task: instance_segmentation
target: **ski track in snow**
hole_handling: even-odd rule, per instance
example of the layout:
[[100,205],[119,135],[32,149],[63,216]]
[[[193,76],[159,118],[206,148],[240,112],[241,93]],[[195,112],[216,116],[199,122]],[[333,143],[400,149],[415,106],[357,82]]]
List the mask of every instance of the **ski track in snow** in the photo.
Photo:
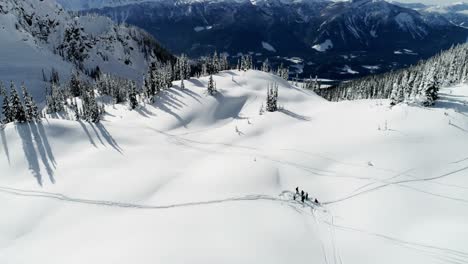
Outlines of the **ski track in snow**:
[[[464,171],[468,170],[468,166],[461,168],[438,176],[426,178],[416,179],[405,180],[390,182],[374,187],[359,192],[353,191],[351,194],[339,199],[323,202],[323,204],[332,204],[344,201],[358,196],[367,193],[386,187],[392,185],[396,185],[400,186],[428,194],[437,196],[443,198],[461,202],[468,204],[468,200],[451,197],[437,194],[430,193],[416,188],[405,185],[402,184],[407,183],[411,183],[418,182],[431,181],[442,178]],[[358,189],[362,189],[361,187]]]
[[368,231],[356,228],[339,225],[335,224],[331,222],[324,221],[327,225],[332,226],[340,230],[351,232],[355,232],[382,239],[389,241],[403,247],[417,251],[421,253],[424,253],[430,256],[441,260],[446,263],[468,263],[468,252],[459,251],[447,248],[433,246],[426,244],[407,241],[390,236],[378,233]]

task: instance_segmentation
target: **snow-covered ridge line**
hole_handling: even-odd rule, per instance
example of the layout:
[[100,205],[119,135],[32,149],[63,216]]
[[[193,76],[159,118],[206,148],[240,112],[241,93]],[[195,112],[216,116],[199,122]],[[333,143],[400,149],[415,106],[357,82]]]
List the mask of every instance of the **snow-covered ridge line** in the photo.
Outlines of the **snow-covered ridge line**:
[[231,3],[257,5],[263,4],[268,5],[273,4],[276,2],[283,4],[311,3],[320,2],[325,2],[329,0],[261,0],[196,0],[57,0],[63,7],[69,10],[75,10],[75,11],[91,9],[99,9],[107,7],[115,7],[128,5],[135,4],[145,3],[172,2],[175,4],[185,4],[210,3],[224,3],[222,2]]

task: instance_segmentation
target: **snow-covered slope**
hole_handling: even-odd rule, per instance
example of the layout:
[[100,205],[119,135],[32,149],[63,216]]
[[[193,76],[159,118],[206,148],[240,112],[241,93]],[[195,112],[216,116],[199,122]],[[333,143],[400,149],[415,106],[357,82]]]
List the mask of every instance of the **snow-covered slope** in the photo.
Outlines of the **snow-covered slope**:
[[468,3],[459,2],[448,5],[440,5],[430,6],[421,10],[426,13],[431,13],[435,16],[440,16],[444,17],[453,23],[460,26],[467,28],[468,26]]
[[[205,94],[207,78],[186,80],[186,90],[180,90],[178,81],[153,104],[131,111],[120,105],[109,106],[105,120],[97,125],[64,120],[48,119],[39,124],[7,125],[0,133],[0,205],[3,213],[0,219],[0,263],[253,263],[350,263],[354,264],[397,263],[464,263],[468,261],[468,194],[467,161],[468,137],[468,85],[443,89],[441,101],[432,109],[402,105],[389,108],[387,101],[376,100],[330,103],[310,92],[296,88],[279,78],[257,71],[227,71],[213,77],[220,92],[215,98]],[[279,83],[279,103],[284,110],[260,115],[259,110],[265,99],[267,83]],[[296,185],[323,203],[321,207],[309,202],[304,205],[290,198]]]
[[152,37],[143,31],[136,28],[123,25],[117,25],[108,18],[90,15],[75,17],[65,11],[52,0],[4,0],[0,6],[0,80],[7,82],[14,81],[19,85],[24,80],[36,97],[43,95],[43,69],[47,78],[54,67],[58,71],[65,80],[74,68],[78,68],[84,72],[93,70],[97,65],[102,71],[139,80],[147,68],[148,61],[157,58],[163,60],[171,56],[161,48]]

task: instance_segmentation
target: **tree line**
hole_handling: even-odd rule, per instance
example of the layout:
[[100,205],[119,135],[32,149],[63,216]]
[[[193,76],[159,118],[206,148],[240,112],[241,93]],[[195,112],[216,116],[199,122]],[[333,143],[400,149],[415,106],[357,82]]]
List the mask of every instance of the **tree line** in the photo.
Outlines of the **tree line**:
[[153,103],[160,92],[171,87],[173,81],[181,80],[181,89],[184,89],[184,80],[188,79],[193,76],[210,76],[207,91],[209,95],[215,95],[217,91],[212,75],[230,68],[226,55],[219,56],[216,51],[212,56],[203,58],[192,63],[187,56],[183,54],[172,61],[163,62],[156,60],[149,64],[148,70],[143,79],[142,85],[138,86],[135,81],[108,74],[102,73],[98,67],[81,75],[79,71],[74,71],[68,81],[62,83],[58,71],[52,69],[48,78],[43,70],[43,81],[48,84],[45,87],[45,105],[44,110],[40,111],[24,85],[22,85],[22,99],[18,94],[15,86],[12,81],[9,94],[4,85],[0,83],[0,96],[3,97],[3,102],[0,121],[4,123],[15,122],[25,122],[39,120],[46,114],[51,114],[63,112],[70,114],[77,120],[84,120],[90,122],[99,122],[105,111],[104,104],[99,102],[99,97],[106,96],[110,97],[113,103],[118,104],[127,103],[130,109],[135,109],[142,102]]
[[448,50],[442,52],[426,60],[421,61],[417,64],[410,67],[382,74],[369,76],[362,78],[341,83],[335,86],[328,88],[319,88],[313,90],[319,95],[330,101],[352,100],[365,99],[391,99],[391,106],[403,102],[412,103],[417,103],[426,106],[432,106],[437,99],[439,88],[443,85],[450,85],[459,83],[468,80],[468,44],[461,44],[452,47]]
[[19,123],[34,121],[39,120],[42,116],[33,98],[29,93],[25,85],[23,84],[21,85],[22,97],[22,101],[13,82],[10,83],[10,88],[9,94],[1,81],[0,83],[0,94],[3,98],[0,120],[2,124],[13,122],[21,122]]

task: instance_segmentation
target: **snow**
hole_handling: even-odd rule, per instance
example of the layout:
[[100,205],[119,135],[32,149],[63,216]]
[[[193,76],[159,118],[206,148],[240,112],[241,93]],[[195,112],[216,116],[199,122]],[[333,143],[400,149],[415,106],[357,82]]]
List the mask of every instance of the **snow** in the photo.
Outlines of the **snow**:
[[70,63],[66,62],[59,56],[54,54],[47,48],[37,45],[33,37],[25,32],[12,30],[15,26],[16,18],[11,14],[5,15],[0,15],[0,25],[3,25],[0,29],[0,81],[3,81],[5,85],[9,86],[9,82],[12,81],[18,86],[24,82],[26,86],[30,88],[31,93],[37,98],[43,95],[45,83],[43,81],[42,71],[44,71],[48,78],[53,67],[59,71],[60,76],[66,78],[71,72],[73,67]]
[[[468,226],[467,160],[468,138],[468,84],[443,89],[440,102],[431,110],[406,104],[388,108],[388,100],[367,100],[330,103],[309,92],[292,86],[280,78],[257,71],[226,71],[214,76],[220,94],[213,98],[205,94],[207,78],[186,80],[186,90],[180,90],[178,81],[152,105],[143,106],[135,111],[128,111],[124,105],[108,105],[105,120],[96,124],[49,118],[38,124],[8,124],[0,133],[0,206],[4,215],[0,219],[0,263],[114,263],[297,263],[301,262],[373,264],[414,263],[467,262]],[[285,110],[259,115],[260,105],[265,105],[266,85],[272,82],[279,83],[279,103]],[[285,191],[292,191],[297,185],[322,202],[323,206],[295,203]]]
[[294,57],[288,58],[290,57],[284,57],[283,59],[287,61],[291,62],[295,64],[299,64],[303,63],[303,59],[298,57]]
[[362,65],[362,67],[368,70],[372,73],[375,72],[375,71],[380,69],[380,65]]
[[331,40],[330,39],[326,39],[323,43],[312,46],[312,48],[319,52],[324,52],[328,50],[329,49],[333,48],[333,44]]
[[406,31],[412,34],[413,38],[425,36],[427,35],[427,30],[417,25],[412,15],[405,12],[402,12],[395,16],[395,20],[398,25],[401,29]]
[[270,51],[271,52],[276,52],[276,49],[270,44],[266,42],[262,41],[262,43],[261,43],[263,48],[266,50]]
[[394,51],[394,54],[399,55],[404,55],[402,54],[409,55],[417,55],[419,54],[413,51],[414,50],[406,49],[401,49],[403,50],[398,50]]
[[342,70],[341,74],[359,74],[359,72],[352,69],[349,65],[345,65],[341,70]]
[[212,26],[198,26],[194,28],[195,33],[196,32],[200,32],[205,30],[209,30],[212,29]]
[[[104,72],[110,72],[116,75],[141,81],[141,76],[146,72],[149,58],[145,58],[140,45],[142,38],[147,36],[143,31],[129,26],[115,24],[109,18],[95,15],[87,15],[76,17],[65,11],[52,0],[30,0],[24,1],[6,0],[0,15],[0,40],[0,81],[7,82],[14,81],[18,87],[23,81],[36,99],[41,102],[44,98],[44,88],[47,84],[43,82],[42,70],[48,79],[53,68],[58,71],[62,82],[66,81],[75,67],[73,63],[56,54],[56,49],[63,44],[69,44],[64,42],[64,31],[74,26],[81,28],[80,34],[88,40],[86,53],[88,57],[83,60],[83,67],[88,70],[93,69],[97,66]],[[27,16],[34,17],[35,22],[30,25],[24,21]],[[48,25],[46,30],[40,23]],[[126,59],[131,62],[127,66]]]

